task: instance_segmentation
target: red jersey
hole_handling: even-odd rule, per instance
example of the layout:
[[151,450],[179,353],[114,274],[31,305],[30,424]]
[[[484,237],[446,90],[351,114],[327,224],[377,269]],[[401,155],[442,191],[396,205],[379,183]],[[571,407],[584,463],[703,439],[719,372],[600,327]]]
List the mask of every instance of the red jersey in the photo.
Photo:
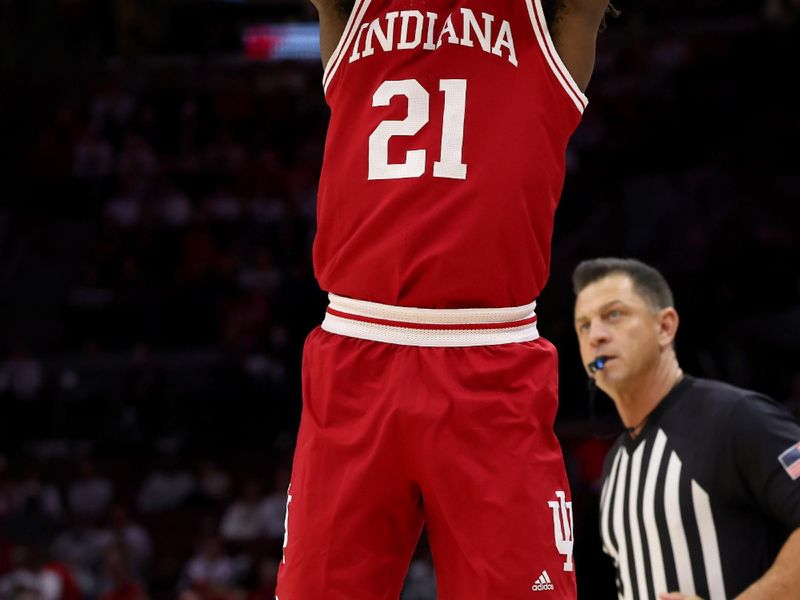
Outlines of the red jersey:
[[555,52],[539,0],[357,0],[341,40],[327,66],[323,80],[331,115],[318,197],[318,230],[314,246],[315,273],[322,288],[338,295],[391,305],[433,308],[507,307],[528,304],[540,294],[548,276],[554,212],[563,187],[566,146],[588,102]]

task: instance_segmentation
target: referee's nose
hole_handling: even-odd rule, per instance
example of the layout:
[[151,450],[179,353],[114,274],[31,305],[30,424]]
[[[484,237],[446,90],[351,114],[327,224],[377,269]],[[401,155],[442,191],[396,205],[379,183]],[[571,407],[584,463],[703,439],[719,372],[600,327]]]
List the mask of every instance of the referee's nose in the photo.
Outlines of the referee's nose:
[[611,333],[607,325],[603,323],[602,319],[594,318],[589,322],[589,331],[588,340],[589,344],[592,348],[596,348],[609,342],[611,338]]

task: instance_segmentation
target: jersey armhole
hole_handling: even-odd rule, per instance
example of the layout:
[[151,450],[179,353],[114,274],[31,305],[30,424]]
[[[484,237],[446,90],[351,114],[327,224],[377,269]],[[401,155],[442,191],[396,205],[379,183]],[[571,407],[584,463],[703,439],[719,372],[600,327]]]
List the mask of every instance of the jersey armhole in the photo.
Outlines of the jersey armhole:
[[544,56],[553,73],[581,115],[588,105],[588,99],[583,93],[564,64],[559,55],[552,40],[544,15],[540,0],[525,0],[528,12],[537,41]]
[[336,47],[325,68],[323,78],[323,87],[326,92],[353,39],[360,26],[367,8],[372,0],[356,0],[343,32]]

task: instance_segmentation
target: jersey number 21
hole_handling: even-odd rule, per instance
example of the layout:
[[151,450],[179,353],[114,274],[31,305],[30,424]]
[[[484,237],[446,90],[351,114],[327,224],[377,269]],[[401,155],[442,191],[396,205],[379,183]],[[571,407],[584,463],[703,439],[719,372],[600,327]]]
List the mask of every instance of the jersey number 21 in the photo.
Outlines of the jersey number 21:
[[[372,107],[388,107],[393,97],[401,95],[408,99],[408,116],[402,120],[386,120],[380,123],[369,138],[369,180],[403,179],[422,177],[426,170],[427,152],[423,149],[408,151],[403,163],[389,163],[388,158],[389,139],[396,136],[414,136],[429,122],[430,94],[416,79],[383,82],[373,96]],[[433,163],[433,177],[466,180],[467,165],[462,162],[467,83],[465,79],[442,79],[438,90],[444,93],[444,109],[440,160]]]

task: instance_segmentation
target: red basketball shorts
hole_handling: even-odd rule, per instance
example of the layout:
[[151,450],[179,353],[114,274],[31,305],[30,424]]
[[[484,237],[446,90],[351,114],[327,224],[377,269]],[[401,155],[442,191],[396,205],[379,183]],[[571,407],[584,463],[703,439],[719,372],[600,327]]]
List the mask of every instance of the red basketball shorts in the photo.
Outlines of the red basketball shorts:
[[433,310],[390,307],[333,296],[324,324],[308,336],[303,356],[303,410],[289,491],[286,535],[277,591],[278,600],[397,600],[423,524],[427,529],[436,572],[438,600],[575,599],[571,500],[560,448],[552,430],[557,404],[557,356],[554,347],[537,335],[533,306],[494,310]]

